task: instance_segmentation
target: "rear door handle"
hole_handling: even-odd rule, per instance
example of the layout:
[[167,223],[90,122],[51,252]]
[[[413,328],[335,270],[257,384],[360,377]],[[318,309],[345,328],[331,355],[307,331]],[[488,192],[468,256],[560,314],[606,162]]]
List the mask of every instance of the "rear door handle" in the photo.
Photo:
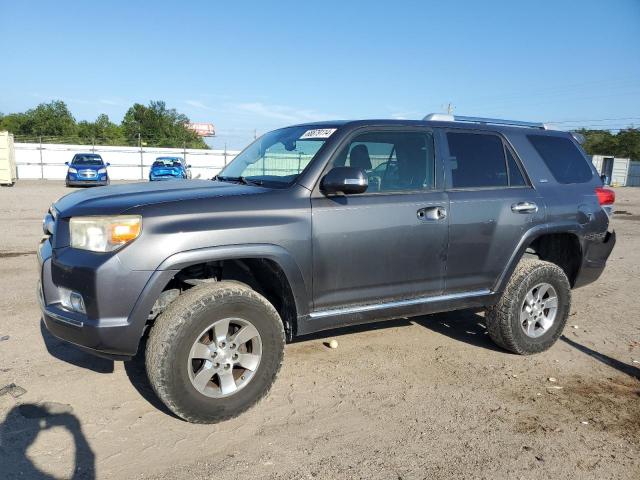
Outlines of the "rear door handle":
[[447,215],[446,208],[442,206],[434,206],[432,207],[428,207],[422,208],[417,211],[417,215],[418,219],[426,221],[436,221],[440,220],[445,219]]
[[534,213],[538,211],[538,207],[535,203],[531,202],[523,201],[525,202],[520,202],[516,203],[511,206],[511,210],[516,213]]

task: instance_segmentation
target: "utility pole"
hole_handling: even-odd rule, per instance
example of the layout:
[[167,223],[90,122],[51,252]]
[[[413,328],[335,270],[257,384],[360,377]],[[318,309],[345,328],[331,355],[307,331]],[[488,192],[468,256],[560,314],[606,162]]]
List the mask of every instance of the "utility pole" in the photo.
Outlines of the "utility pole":
[[144,171],[143,158],[143,154],[141,138],[141,134],[142,133],[138,132],[138,144],[140,151],[140,179],[143,180],[144,178]]
[[44,167],[42,149],[43,151],[42,142],[42,137],[40,134],[39,139],[39,149],[40,163],[41,179],[44,179]]
[[453,106],[451,102],[449,102],[447,106],[447,114],[452,115],[453,113]]
[[224,167],[226,167],[227,163],[227,144],[225,141],[224,146]]

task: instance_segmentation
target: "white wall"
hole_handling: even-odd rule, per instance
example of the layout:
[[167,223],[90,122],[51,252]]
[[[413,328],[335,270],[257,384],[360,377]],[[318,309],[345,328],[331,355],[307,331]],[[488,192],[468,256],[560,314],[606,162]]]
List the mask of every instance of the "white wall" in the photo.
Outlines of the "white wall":
[[631,161],[627,179],[626,186],[640,186],[640,161]]
[[15,156],[18,172],[18,178],[25,178],[64,179],[67,169],[65,162],[70,162],[76,153],[94,152],[101,155],[104,161],[110,163],[108,169],[111,180],[139,180],[148,178],[150,166],[157,156],[182,156],[191,167],[193,178],[210,178],[219,172],[222,167],[236,156],[238,151],[213,150],[147,147],[111,146],[70,145],[27,143],[15,143]]

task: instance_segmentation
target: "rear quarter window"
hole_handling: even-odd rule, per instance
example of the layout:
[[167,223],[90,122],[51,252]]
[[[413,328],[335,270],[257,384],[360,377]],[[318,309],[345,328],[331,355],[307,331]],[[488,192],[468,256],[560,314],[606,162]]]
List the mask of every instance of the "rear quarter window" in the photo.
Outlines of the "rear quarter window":
[[592,171],[589,166],[586,159],[572,141],[564,137],[560,137],[541,135],[528,135],[529,140],[545,163],[558,183],[566,184],[583,183],[590,181],[593,175]]

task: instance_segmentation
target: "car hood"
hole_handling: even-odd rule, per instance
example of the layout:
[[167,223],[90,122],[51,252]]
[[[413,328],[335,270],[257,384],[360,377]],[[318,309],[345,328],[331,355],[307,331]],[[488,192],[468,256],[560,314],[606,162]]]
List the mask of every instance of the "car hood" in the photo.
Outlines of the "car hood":
[[66,217],[82,215],[109,215],[122,213],[132,208],[147,205],[203,198],[221,197],[262,193],[268,190],[263,187],[224,182],[205,180],[186,180],[179,182],[149,182],[100,187],[74,192],[63,197],[53,205],[61,217]]

